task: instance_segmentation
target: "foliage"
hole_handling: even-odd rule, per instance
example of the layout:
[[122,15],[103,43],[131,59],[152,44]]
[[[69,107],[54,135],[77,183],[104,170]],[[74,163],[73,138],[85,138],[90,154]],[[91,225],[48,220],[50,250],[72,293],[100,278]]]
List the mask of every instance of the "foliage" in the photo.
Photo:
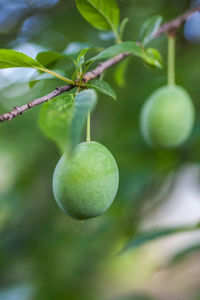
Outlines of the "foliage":
[[112,89],[108,83],[102,80],[101,80],[96,79],[92,80],[88,83],[86,85],[88,88],[92,88],[96,90],[101,93],[109,96],[115,100],[116,100],[116,94],[114,90]]
[[55,97],[52,101],[45,103],[40,111],[39,122],[40,127],[46,136],[56,142],[59,146],[62,151],[64,151],[66,146],[68,135],[68,128],[71,122],[73,111],[74,94],[65,94]]
[[[50,300],[55,299],[107,300],[114,299],[154,299],[153,290],[157,293],[155,286],[148,288],[146,284],[156,272],[147,265],[150,240],[152,247],[158,238],[177,233],[177,224],[168,219],[168,226],[145,231],[140,229],[143,224],[164,202],[173,189],[171,184],[165,196],[161,195],[169,178],[175,184],[179,173],[186,164],[195,164],[199,169],[199,113],[197,109],[197,121],[190,140],[178,150],[153,150],[144,143],[139,131],[139,114],[144,101],[155,89],[166,83],[166,41],[164,37],[155,41],[152,38],[161,21],[161,17],[155,17],[154,21],[145,22],[153,13],[161,12],[166,20],[180,14],[187,6],[187,0],[176,3],[156,0],[152,2],[144,1],[118,1],[122,16],[129,17],[129,22],[118,19],[118,6],[109,7],[109,14],[105,15],[95,7],[87,17],[83,8],[100,1],[77,1],[77,5],[85,19],[104,33],[113,30],[116,42],[114,46],[112,40],[101,41],[96,31],[89,26],[76,11],[74,1],[62,1],[52,10],[47,11],[45,23],[46,27],[36,30],[34,36],[25,37],[19,36],[22,21],[10,34],[1,35],[0,43],[2,48],[6,48],[0,57],[7,57],[1,63],[2,67],[14,66],[18,69],[8,69],[15,79],[11,80],[3,69],[1,75],[0,106],[2,112],[6,112],[13,106],[20,105],[50,92],[59,86],[81,79],[85,73],[106,60],[125,51],[133,53],[99,78],[84,84],[83,91],[76,97],[76,88],[33,109],[8,123],[2,123],[0,127],[1,144],[0,151],[0,231],[1,237],[0,254],[0,299],[11,299],[20,295],[20,299]],[[45,138],[42,134],[54,141],[62,153],[69,143],[76,144],[82,134],[86,117],[86,111],[95,107],[95,94],[91,89],[99,93],[97,107],[92,116],[92,138],[104,144],[115,156],[120,172],[120,188],[116,199],[111,208],[104,216],[82,223],[70,219],[59,210],[53,198],[51,183],[53,171],[60,155],[52,142]],[[183,38],[178,38],[177,81],[189,91],[197,108],[199,93],[199,47],[186,44]],[[26,56],[7,48],[17,48],[19,41],[39,47],[38,54]],[[118,265],[115,254],[131,242],[133,251],[120,255],[119,260],[127,263]],[[93,100],[83,103],[80,98],[86,93],[85,88],[89,88]],[[37,68],[31,76],[26,76],[25,70],[19,67]],[[180,253],[184,260],[194,252],[188,242],[188,255]],[[45,17],[44,10],[37,9],[33,12],[41,18]],[[196,300],[198,292],[197,286],[188,298]],[[144,22],[149,25],[145,25],[138,44],[137,39]],[[194,251],[199,254],[198,240]],[[180,298],[185,300],[188,295],[183,293]],[[108,101],[108,95],[118,101]],[[157,269],[159,263],[157,259],[153,263]],[[107,22],[108,15],[112,15],[111,22]],[[156,248],[155,255],[163,252]],[[171,212],[166,210],[165,214],[170,217]],[[187,275],[187,268],[180,272]],[[23,79],[18,77],[23,70]],[[28,80],[33,88],[28,89]],[[36,126],[39,114],[39,127]],[[183,232],[187,231],[183,223]],[[168,298],[163,290],[163,297]],[[104,0],[104,4],[112,2]],[[164,58],[162,63],[160,52]]]
[[140,31],[140,40],[142,44],[146,46],[154,37],[155,32],[156,33],[160,26],[162,22],[162,17],[160,16],[153,16],[144,23]]

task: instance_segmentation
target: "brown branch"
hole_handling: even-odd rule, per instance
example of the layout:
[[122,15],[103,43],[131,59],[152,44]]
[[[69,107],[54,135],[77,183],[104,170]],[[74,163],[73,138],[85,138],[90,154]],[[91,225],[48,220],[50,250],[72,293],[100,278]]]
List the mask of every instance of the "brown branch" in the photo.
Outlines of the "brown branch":
[[99,77],[103,72],[119,62],[129,55],[131,54],[127,52],[125,52],[118,55],[113,58],[109,59],[106,61],[100,64],[93,70],[86,73],[83,78],[83,83],[86,83],[91,80]]
[[[49,101],[64,92],[70,91],[70,90],[75,87],[71,85],[64,85],[66,86],[57,87],[55,90],[48,94],[42,97],[33,100],[27,104],[21,105],[23,106],[18,106],[14,107],[14,109],[7,113],[1,114],[0,115],[0,122],[9,121],[16,117],[20,115],[31,108],[36,106],[47,101]],[[113,58],[109,59],[101,64],[91,71],[86,73],[83,78],[83,83],[87,83],[89,81],[98,77],[107,69],[116,64],[130,54],[126,52],[120,54]]]
[[200,6],[198,6],[194,8],[187,11],[183,14],[176,18],[171,21],[164,23],[156,33],[154,37],[156,38],[165,33],[176,33],[178,29],[182,26],[191,14],[197,11],[200,11]]
[[[21,106],[16,107],[8,113],[0,114],[0,122],[9,121],[14,118],[20,115],[31,108],[50,100],[64,92],[70,91],[74,86],[70,85],[66,85],[57,88],[49,94],[37,99],[35,99],[28,103]],[[154,36],[156,38],[165,33],[174,34],[182,25],[192,13],[196,11],[200,11],[200,6],[198,6],[190,10],[169,22],[163,24]],[[97,78],[106,70],[115,65],[130,54],[126,52],[118,55],[113,58],[109,59],[104,62],[100,64],[93,70],[86,73],[83,78],[83,83],[86,83],[91,80]]]
[[33,100],[27,104],[25,104],[21,106],[15,106],[10,112],[6,113],[0,115],[0,122],[9,121],[14,118],[33,107],[50,100],[64,92],[66,92],[72,89],[74,87],[70,85],[64,85],[66,86],[58,87],[53,91],[50,93],[44,96]]

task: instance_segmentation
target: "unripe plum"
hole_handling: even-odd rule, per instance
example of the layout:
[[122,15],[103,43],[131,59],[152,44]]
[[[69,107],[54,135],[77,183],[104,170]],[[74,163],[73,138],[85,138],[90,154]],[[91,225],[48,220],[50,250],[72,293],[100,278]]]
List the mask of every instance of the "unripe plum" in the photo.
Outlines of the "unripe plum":
[[116,162],[109,150],[100,143],[91,141],[93,142],[84,142],[79,144],[70,158],[65,154],[60,159],[55,169],[53,177],[53,190],[56,201],[62,210],[71,217],[82,220],[98,216],[105,212],[111,205],[117,193],[119,181],[119,174]]
[[142,109],[140,119],[140,125],[142,134],[146,142],[150,145],[155,147],[168,148],[175,147],[181,145],[189,136],[193,127],[194,121],[194,109],[192,101],[190,95],[182,87],[176,86],[164,86],[155,91],[147,100]]

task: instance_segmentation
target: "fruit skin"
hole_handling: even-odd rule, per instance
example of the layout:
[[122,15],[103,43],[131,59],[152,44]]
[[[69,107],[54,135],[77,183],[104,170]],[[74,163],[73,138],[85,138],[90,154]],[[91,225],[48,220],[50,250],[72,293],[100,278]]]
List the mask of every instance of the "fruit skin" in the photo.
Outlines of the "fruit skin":
[[79,144],[78,144],[71,158],[69,160],[66,154],[63,155],[56,166],[53,177],[53,190],[56,201],[62,210],[71,217],[82,220],[98,216],[105,212],[111,205],[117,193],[119,181],[119,174],[116,162],[109,150],[101,144],[97,142],[84,142]]
[[140,119],[140,125],[142,134],[147,143],[152,146],[164,148],[170,148],[178,146],[185,142],[192,130],[194,122],[194,116],[195,116],[193,104],[189,94],[182,87],[176,86],[164,86],[155,91],[147,100],[142,109]]
[[189,16],[185,24],[184,29],[184,35],[187,41],[194,43],[200,43],[200,12],[198,11],[196,12],[193,13],[193,14]]

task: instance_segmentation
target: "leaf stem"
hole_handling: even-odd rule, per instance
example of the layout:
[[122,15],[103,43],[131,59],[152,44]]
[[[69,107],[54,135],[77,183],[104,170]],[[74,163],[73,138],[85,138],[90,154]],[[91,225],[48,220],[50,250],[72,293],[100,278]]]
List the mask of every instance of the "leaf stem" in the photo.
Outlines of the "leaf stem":
[[72,80],[57,73],[51,70],[44,68],[37,67],[39,68],[36,68],[42,71],[50,74],[66,82],[71,85],[75,85],[75,82]]
[[168,85],[175,85],[175,45],[176,37],[174,35],[170,35],[169,33],[168,38]]
[[90,112],[88,112],[87,119],[87,129],[86,142],[90,142],[91,141],[90,130]]

